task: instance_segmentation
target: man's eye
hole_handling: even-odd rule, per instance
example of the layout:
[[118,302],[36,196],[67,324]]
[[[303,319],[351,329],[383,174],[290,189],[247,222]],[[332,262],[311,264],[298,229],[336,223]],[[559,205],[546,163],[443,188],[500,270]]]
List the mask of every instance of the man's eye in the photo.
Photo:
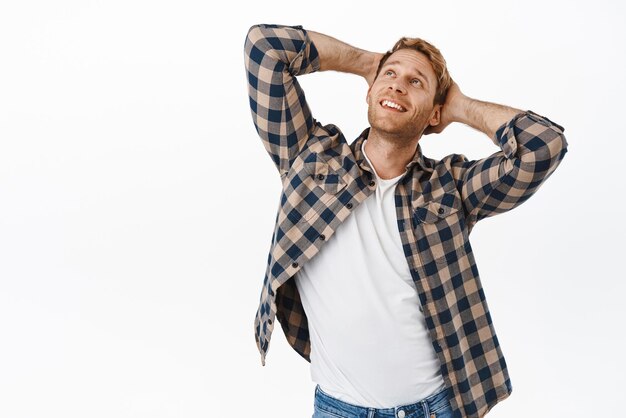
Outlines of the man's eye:
[[418,79],[416,79],[412,80],[413,83],[417,82],[421,83],[422,82]]
[[389,70],[388,69],[385,73],[385,75],[387,75],[391,73],[393,74],[393,71]]

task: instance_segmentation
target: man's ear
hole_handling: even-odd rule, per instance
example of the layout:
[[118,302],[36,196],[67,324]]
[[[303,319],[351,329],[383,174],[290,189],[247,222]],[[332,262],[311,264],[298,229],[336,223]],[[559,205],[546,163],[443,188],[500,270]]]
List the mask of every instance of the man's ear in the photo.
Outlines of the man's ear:
[[367,91],[366,98],[366,102],[369,106],[370,98],[371,86],[370,86]]
[[433,113],[428,123],[432,126],[438,126],[441,121],[441,115],[442,105],[438,104],[434,107]]

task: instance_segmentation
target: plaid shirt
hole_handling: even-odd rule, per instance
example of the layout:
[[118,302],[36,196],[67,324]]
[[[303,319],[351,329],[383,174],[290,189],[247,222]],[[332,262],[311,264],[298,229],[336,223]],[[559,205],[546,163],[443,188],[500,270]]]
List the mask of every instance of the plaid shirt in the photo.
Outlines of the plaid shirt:
[[[405,255],[422,307],[432,344],[441,365],[441,371],[455,417],[482,417],[497,403],[510,395],[512,388],[505,360],[496,335],[468,236],[478,220],[511,210],[526,201],[556,169],[567,150],[564,128],[528,109],[500,126],[492,140],[501,150],[484,159],[470,161],[463,154],[451,154],[438,161],[423,156],[420,145],[395,190],[397,221]],[[302,26],[260,24],[250,27],[244,46],[250,107],[256,129],[282,180],[282,191],[254,328],[256,342],[264,365],[276,317],[289,343],[297,353],[310,362],[310,343],[307,319],[293,277],[306,262],[316,255],[341,224],[376,188],[372,170],[360,149],[369,132],[369,127],[350,145],[339,128],[331,124],[323,125],[313,118],[296,76],[318,71],[320,67],[318,51]]]

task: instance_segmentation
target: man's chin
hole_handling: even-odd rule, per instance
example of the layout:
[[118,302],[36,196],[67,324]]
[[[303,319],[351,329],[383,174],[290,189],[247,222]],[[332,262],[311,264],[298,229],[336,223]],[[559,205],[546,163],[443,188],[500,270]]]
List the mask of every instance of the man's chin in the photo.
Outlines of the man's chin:
[[385,133],[389,135],[400,135],[410,133],[408,132],[413,130],[405,123],[394,123],[394,121],[382,120],[372,120],[369,125],[374,129],[382,133]]
[[381,136],[390,139],[395,139],[403,141],[408,140],[415,138],[417,132],[410,131],[406,130],[396,129],[388,129],[377,127],[371,127],[376,132],[377,136]]
[[370,130],[375,131],[377,135],[384,136],[388,138],[396,138],[402,140],[412,140],[421,137],[422,131],[416,130],[414,126],[406,126],[406,124],[399,124],[381,123],[381,121],[375,120],[370,122]]

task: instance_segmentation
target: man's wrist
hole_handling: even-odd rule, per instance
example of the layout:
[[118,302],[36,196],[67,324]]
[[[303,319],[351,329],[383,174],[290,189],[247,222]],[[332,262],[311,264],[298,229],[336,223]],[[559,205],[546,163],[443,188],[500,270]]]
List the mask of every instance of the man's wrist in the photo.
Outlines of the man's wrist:
[[451,110],[450,108],[451,117],[452,121],[467,124],[469,120],[468,115],[468,108],[473,99],[470,98],[462,94],[450,103]]

